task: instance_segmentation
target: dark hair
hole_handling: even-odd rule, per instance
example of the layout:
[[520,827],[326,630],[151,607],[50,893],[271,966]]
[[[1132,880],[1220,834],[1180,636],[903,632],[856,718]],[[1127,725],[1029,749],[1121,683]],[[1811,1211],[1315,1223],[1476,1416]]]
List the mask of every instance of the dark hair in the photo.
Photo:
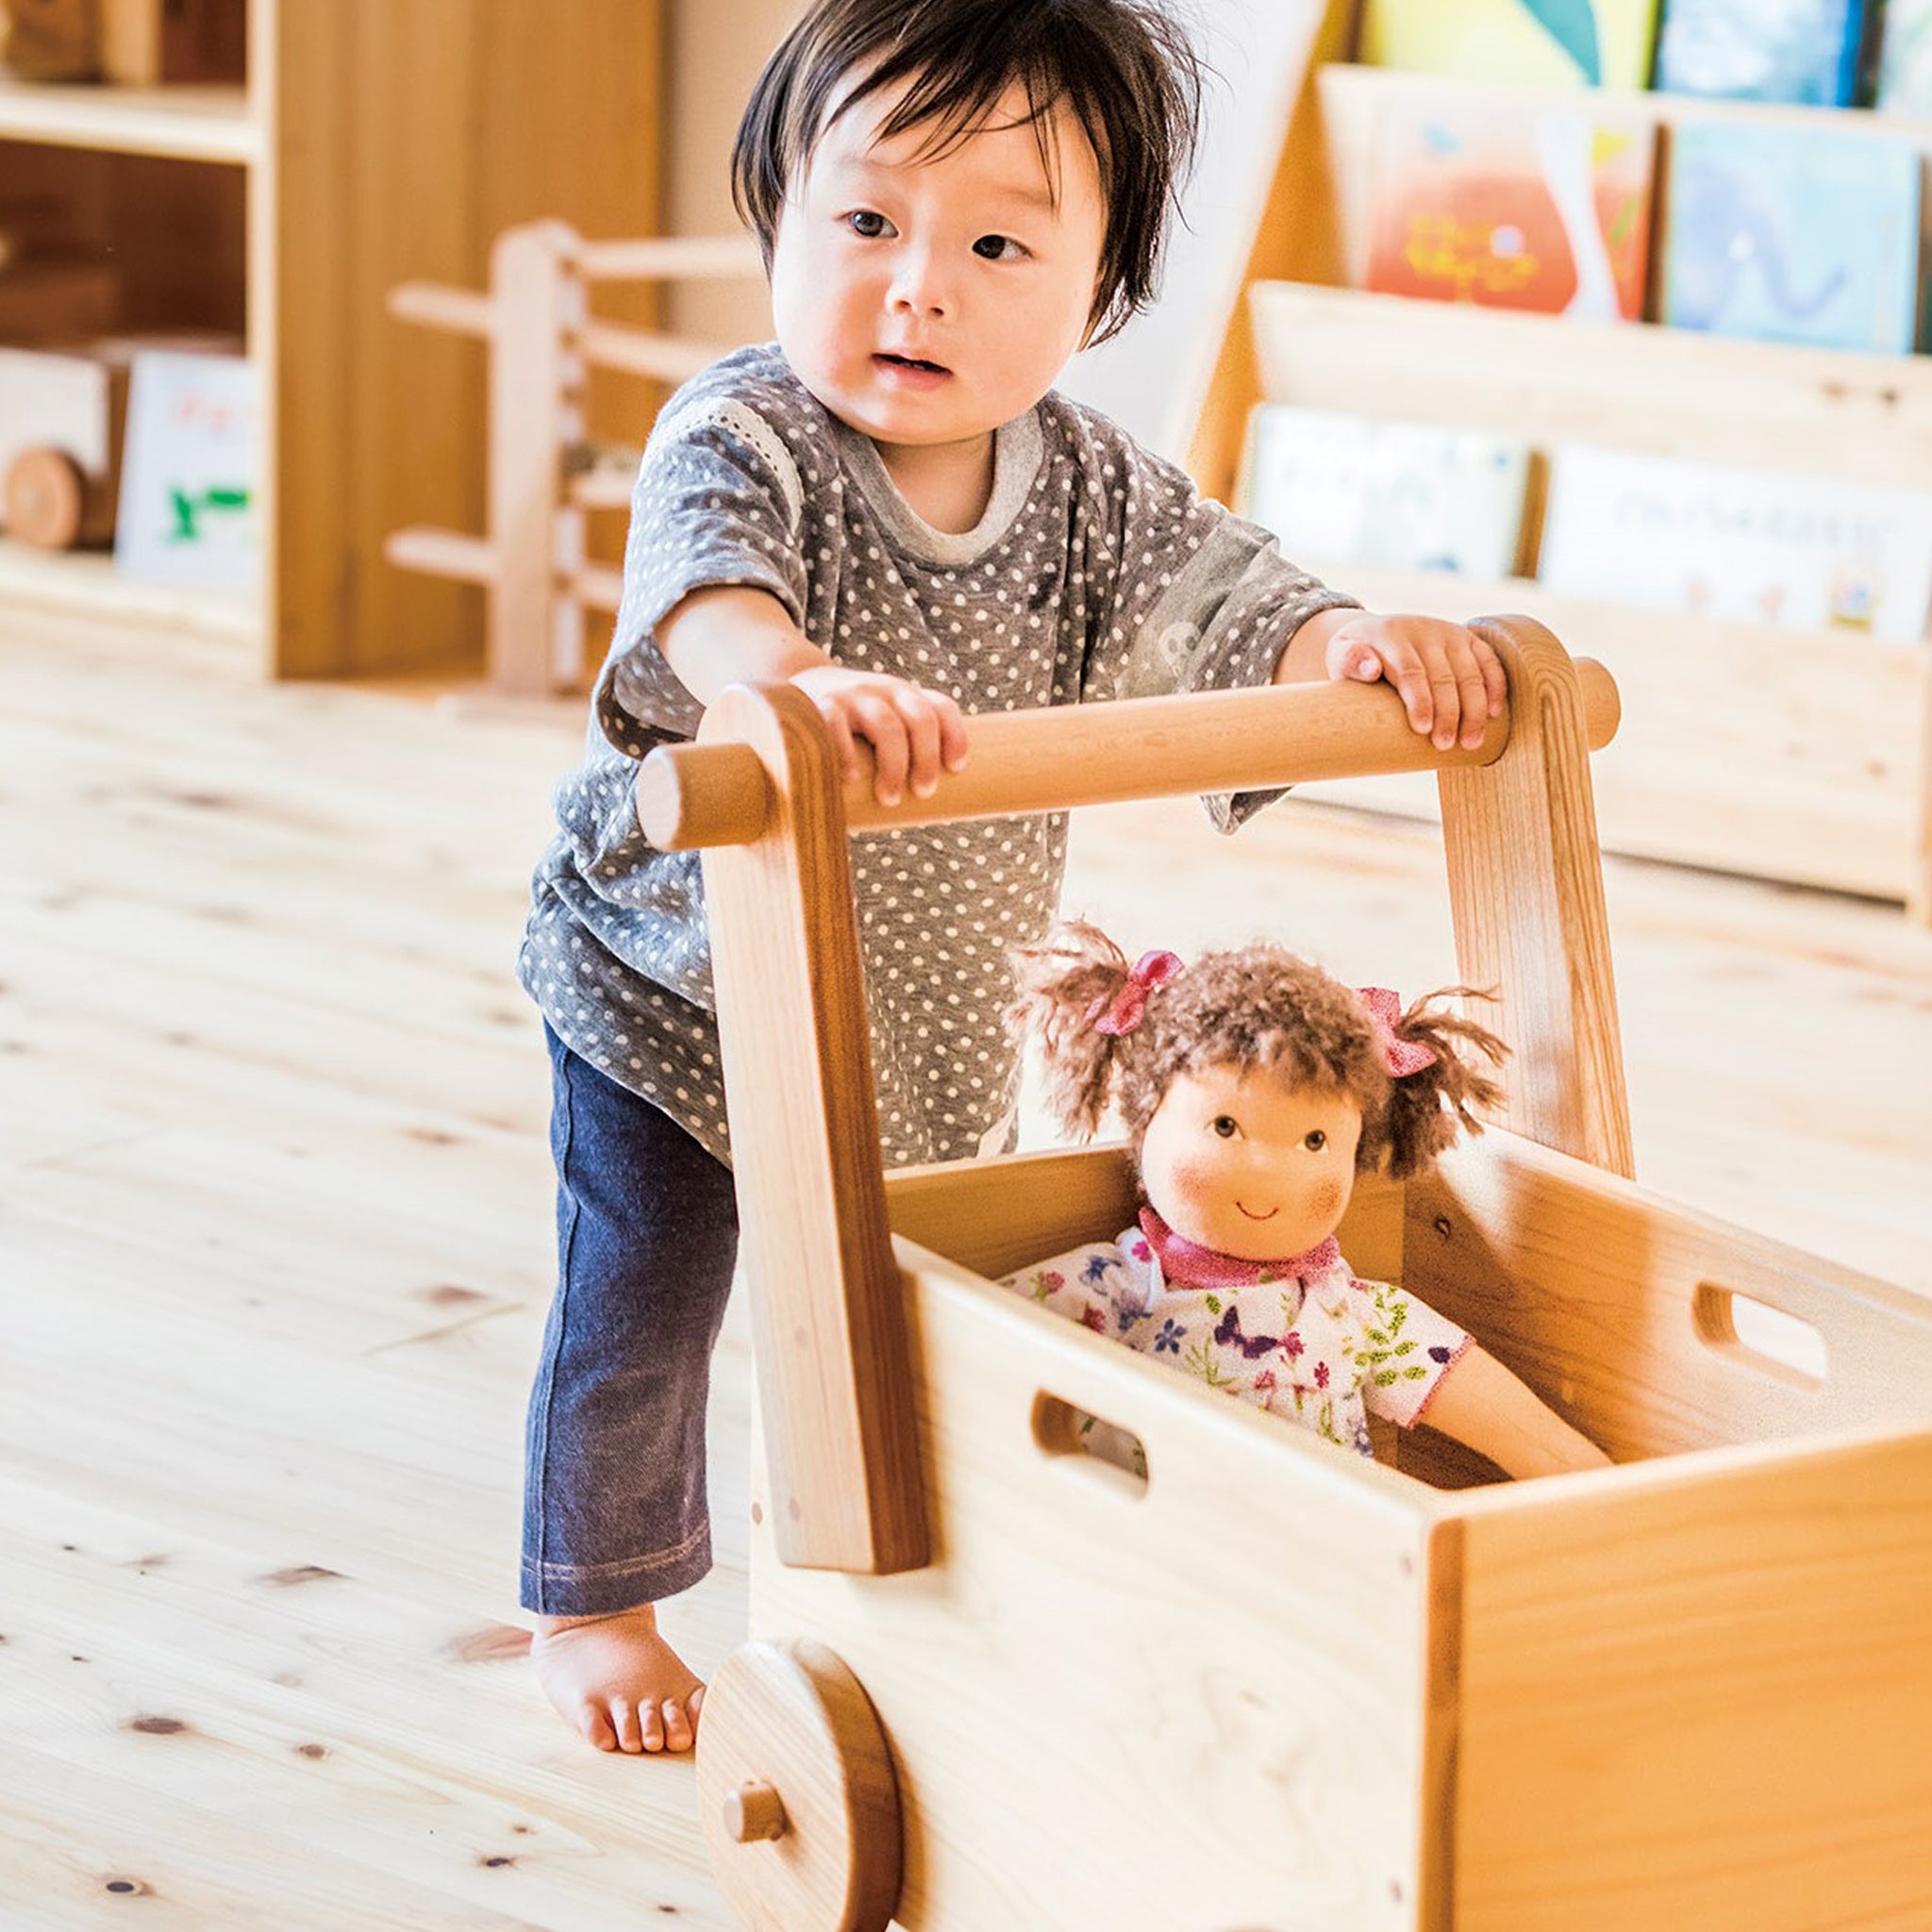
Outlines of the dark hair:
[[1208,953],[1148,992],[1141,1019],[1125,1034],[1103,1033],[1092,1024],[1097,1012],[1116,1001],[1130,979],[1126,958],[1108,936],[1084,921],[1064,921],[1037,944],[1012,953],[1022,990],[1005,1016],[1016,1036],[1038,1038],[1047,1076],[1047,1105],[1065,1126],[1091,1138],[1110,1098],[1117,1096],[1137,1160],[1147,1126],[1175,1076],[1218,1065],[1280,1069],[1291,1080],[1347,1093],[1363,1119],[1356,1165],[1401,1178],[1424,1170],[1461,1132],[1482,1131],[1472,1108],[1493,1106],[1502,1090],[1474,1065],[1477,1056],[1498,1065],[1507,1050],[1496,1035],[1438,1005],[1444,998],[1472,996],[1469,988],[1446,989],[1411,1004],[1391,1028],[1397,1040],[1430,1048],[1435,1063],[1399,1079],[1389,1074],[1376,1026],[1359,993],[1278,946],[1264,944]]
[[929,152],[941,153],[982,123],[1011,86],[1024,87],[1050,184],[1058,180],[1050,114],[1064,100],[1083,127],[1098,164],[1107,219],[1091,326],[1092,341],[1105,341],[1154,298],[1169,216],[1197,144],[1203,67],[1181,25],[1154,0],[818,0],[766,62],[741,120],[732,156],[733,199],[770,266],[779,217],[790,186],[832,122],[870,95],[907,87],[880,131],[883,139],[926,125],[937,130]]

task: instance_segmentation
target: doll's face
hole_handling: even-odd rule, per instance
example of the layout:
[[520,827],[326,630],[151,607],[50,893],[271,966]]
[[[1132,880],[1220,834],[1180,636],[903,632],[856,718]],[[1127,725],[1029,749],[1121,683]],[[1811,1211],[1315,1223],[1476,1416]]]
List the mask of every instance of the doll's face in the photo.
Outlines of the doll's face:
[[1174,1231],[1191,1241],[1243,1259],[1263,1260],[1291,1257],[1315,1246],[1336,1230],[1350,1198],[1362,1120],[1353,1098],[1338,1089],[1297,1086],[1267,1070],[1222,1066],[1178,1076],[1167,1089],[1145,1131],[1141,1158],[1141,1179],[1149,1202]]

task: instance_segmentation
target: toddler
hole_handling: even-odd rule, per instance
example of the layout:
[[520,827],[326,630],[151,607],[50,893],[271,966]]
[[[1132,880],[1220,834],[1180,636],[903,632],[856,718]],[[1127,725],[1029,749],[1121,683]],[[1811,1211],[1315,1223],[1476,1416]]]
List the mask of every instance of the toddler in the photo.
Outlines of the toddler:
[[[556,794],[560,831],[539,866],[519,971],[543,1013],[554,1079],[560,1271],[530,1405],[522,1586],[541,1682],[558,1710],[602,1750],[684,1752],[696,1735],[703,1687],[658,1631],[653,1605],[694,1584],[711,1562],[703,1452],[708,1371],[738,1240],[697,858],[654,850],[640,833],[632,795],[639,759],[694,732],[704,708],[731,683],[789,680],[814,698],[853,772],[868,753],[881,801],[925,793],[969,757],[968,713],[1322,676],[1391,680],[1415,728],[1441,746],[1478,741],[1505,694],[1495,657],[1463,627],[1419,618],[1374,618],[1284,560],[1268,534],[1197,496],[1184,475],[1051,388],[1072,353],[1112,333],[1150,298],[1173,197],[1195,140],[1200,72],[1182,34],[1149,0],[819,0],[787,37],[758,80],[736,142],[733,186],[770,270],[776,342],[730,354],[672,398],[652,434],[636,486],[616,635],[595,689],[585,759]],[[1002,1024],[1011,947],[1039,940],[1057,906],[1065,820],[1049,816],[880,833],[853,843],[885,1158],[894,1163],[975,1157],[1009,1144],[1019,1068]],[[1224,830],[1267,801],[1251,795],[1210,803]]]

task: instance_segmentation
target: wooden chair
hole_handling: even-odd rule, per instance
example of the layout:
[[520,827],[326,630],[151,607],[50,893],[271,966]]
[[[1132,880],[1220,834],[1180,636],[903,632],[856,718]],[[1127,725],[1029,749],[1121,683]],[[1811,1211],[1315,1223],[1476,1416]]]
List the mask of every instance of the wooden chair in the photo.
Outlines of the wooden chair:
[[[1829,1924],[1932,1924],[1932,1310],[1913,1296],[1682,1208],[1634,1183],[1587,752],[1615,729],[1614,687],[1527,619],[1486,625],[1509,674],[1511,704],[1478,752],[1434,752],[1385,689],[1315,686],[975,718],[970,768],[889,813],[840,778],[813,707],[786,687],[726,693],[695,745],[653,754],[638,780],[640,822],[660,845],[703,847],[756,1342],[764,1457],[754,1455],[752,1642],[721,1668],[706,1698],[697,1785],[720,1885],[758,1932],[1333,1932],[1338,1925],[1477,1932],[1816,1932]],[[1124,1151],[1104,1146],[882,1174],[845,838],[852,829],[1424,767],[1438,769],[1460,973],[1498,991],[1512,1074],[1505,1117],[1422,1181],[1361,1186],[1341,1240],[1364,1272],[1396,1277],[1476,1334],[1621,1466],[1515,1484],[1484,1483],[1424,1429],[1403,1437],[1399,1468],[1351,1457],[1007,1293],[997,1276],[1124,1224],[1134,1201]],[[1080,1452],[1075,1409],[1140,1437],[1145,1479]]]
[[617,610],[622,573],[587,557],[584,529],[591,510],[627,510],[641,446],[592,441],[586,427],[586,396],[592,369],[617,370],[675,386],[692,376],[732,345],[598,319],[591,311],[591,291],[599,284],[750,278],[763,274],[756,246],[745,237],[587,242],[562,222],[540,222],[505,230],[493,245],[488,294],[424,282],[402,283],[390,293],[389,308],[397,318],[483,339],[489,348],[487,534],[482,538],[430,526],[408,526],[391,535],[384,553],[397,566],[480,585],[487,591],[486,675],[508,694],[542,695],[585,682],[588,612]]

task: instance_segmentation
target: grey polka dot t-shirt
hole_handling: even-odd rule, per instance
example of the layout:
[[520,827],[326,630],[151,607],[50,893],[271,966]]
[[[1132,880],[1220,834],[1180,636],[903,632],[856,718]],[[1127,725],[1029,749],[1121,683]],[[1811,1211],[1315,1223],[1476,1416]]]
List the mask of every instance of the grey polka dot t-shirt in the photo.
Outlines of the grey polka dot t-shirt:
[[[585,758],[556,791],[559,833],[540,862],[519,969],[523,983],[564,1042],[605,1074],[660,1107],[721,1158],[729,1151],[698,855],[654,849],[637,824],[633,791],[638,761],[658,744],[692,737],[702,710],[656,647],[654,626],[700,586],[752,585],[777,597],[812,643],[838,660],[947,691],[966,713],[1267,683],[1291,633],[1316,610],[1350,603],[1282,559],[1270,534],[1199,498],[1185,475],[1144,451],[1107,418],[1053,394],[996,433],[993,491],[978,526],[961,535],[934,530],[900,496],[872,441],[837,421],[798,381],[774,345],[736,351],[685,386],[659,415],[637,478],[614,641],[594,691]],[[885,1158],[890,1164],[969,1157],[1006,1146],[1014,1114],[1019,1065],[999,1017],[1012,988],[1007,948],[1040,937],[1056,908],[1065,856],[1065,818],[1057,815],[860,835],[852,847]],[[1225,830],[1267,800],[1252,794],[1209,805]]]

